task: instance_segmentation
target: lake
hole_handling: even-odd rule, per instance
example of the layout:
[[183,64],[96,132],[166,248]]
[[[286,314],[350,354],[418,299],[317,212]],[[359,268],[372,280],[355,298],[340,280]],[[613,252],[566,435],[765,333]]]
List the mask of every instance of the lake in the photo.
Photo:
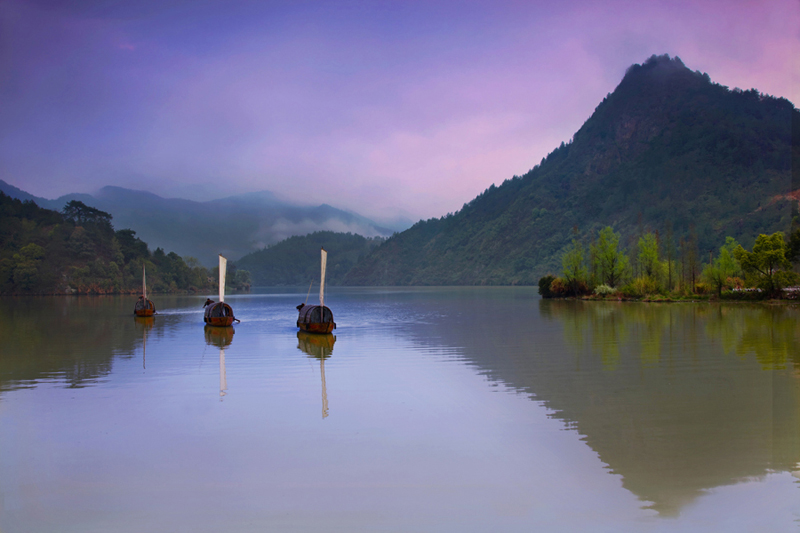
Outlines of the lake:
[[305,300],[305,289],[265,289],[227,298],[241,322],[232,329],[203,328],[202,305],[206,296],[153,295],[159,313],[151,320],[132,317],[135,296],[4,298],[0,304],[0,530],[4,532],[286,532],[797,531],[800,516],[800,307],[787,305],[542,301],[534,288],[444,288],[333,289],[325,296],[338,325],[332,337],[298,334],[295,306]]

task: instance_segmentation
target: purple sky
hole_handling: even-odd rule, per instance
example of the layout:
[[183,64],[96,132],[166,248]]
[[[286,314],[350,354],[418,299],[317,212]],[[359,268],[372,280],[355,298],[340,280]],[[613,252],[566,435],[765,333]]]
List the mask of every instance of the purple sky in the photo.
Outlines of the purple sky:
[[265,1],[257,2],[93,0],[88,1],[4,0],[0,2],[0,178],[36,195],[52,198],[70,192],[91,192],[106,184],[201,200],[258,190],[271,190],[288,199],[313,203],[324,202],[380,219],[404,212],[413,219],[440,216],[459,208],[490,185],[524,173],[580,127],[604,96],[616,87],[627,67],[654,54],[678,55],[689,68],[706,72],[718,83],[785,97],[796,104],[800,95],[800,4],[799,0],[753,1],[482,2],[406,1]]

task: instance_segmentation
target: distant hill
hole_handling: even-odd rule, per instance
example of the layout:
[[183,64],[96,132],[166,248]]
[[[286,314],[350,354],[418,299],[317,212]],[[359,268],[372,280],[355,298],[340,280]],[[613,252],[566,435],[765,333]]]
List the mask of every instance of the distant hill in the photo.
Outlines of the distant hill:
[[[31,200],[22,201],[0,192],[0,294],[86,294],[141,293],[143,268],[147,269],[148,288],[151,292],[196,291],[211,288],[210,272],[201,266],[184,260],[173,252],[166,253],[160,249],[151,254],[146,243],[135,236],[135,232],[125,229],[114,231],[110,214],[74,201],[64,213],[40,207]],[[242,272],[237,279],[237,286],[249,289],[247,275]],[[236,270],[232,264],[231,273]]]
[[324,247],[328,253],[326,280],[326,284],[339,285],[348,271],[362,258],[384,240],[379,238],[368,239],[356,234],[324,231],[302,236],[294,236],[262,250],[246,255],[237,261],[237,267],[250,272],[252,283],[258,286],[289,286],[306,285],[313,281],[318,285],[320,277],[320,249]]
[[370,237],[380,236],[385,237],[408,226],[386,228],[360,215],[338,209],[326,204],[318,206],[297,206],[278,200],[268,191],[245,194],[206,202],[198,202],[182,199],[166,199],[152,193],[108,186],[103,188],[95,195],[71,194],[52,200],[36,197],[0,180],[0,191],[13,198],[33,201],[41,207],[60,211],[69,200],[79,200],[88,205],[109,213],[113,216],[115,228],[132,228],[140,238],[152,246],[174,251],[180,255],[196,257],[208,267],[216,264],[218,254],[222,253],[234,260],[242,256],[295,235],[302,235],[323,230],[354,233]]
[[800,132],[800,114],[788,100],[763,95],[755,90],[732,90],[711,82],[707,74],[690,71],[678,58],[652,56],[644,64],[631,66],[615,91],[607,96],[570,142],[557,148],[530,171],[484,191],[455,214],[418,223],[383,243],[344,278],[347,285],[534,284],[544,273],[561,271],[560,257],[573,236],[588,242],[600,228],[609,225],[622,234],[622,244],[632,246],[641,231],[661,230],[670,224],[676,241],[695,233],[701,255],[719,247],[728,234],[749,248],[758,234],[789,230],[799,191],[792,184],[791,167],[800,168],[800,145],[792,143],[792,128]]

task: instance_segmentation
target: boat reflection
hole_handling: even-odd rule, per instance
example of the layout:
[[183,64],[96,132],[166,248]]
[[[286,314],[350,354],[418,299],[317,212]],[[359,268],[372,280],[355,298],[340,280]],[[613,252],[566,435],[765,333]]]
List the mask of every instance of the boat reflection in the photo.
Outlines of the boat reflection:
[[220,380],[219,388],[220,402],[227,394],[227,384],[225,360],[225,353],[224,348],[231,345],[235,331],[234,328],[225,327],[227,328],[214,327],[206,325],[204,328],[205,340],[208,345],[219,347],[220,351],[219,358],[219,382]]
[[135,316],[134,320],[137,331],[141,331],[143,340],[142,345],[143,350],[142,355],[143,369],[146,369],[146,340],[148,331],[153,328],[155,320],[154,316]]
[[208,345],[223,348],[230,346],[232,342],[235,331],[233,328],[221,328],[209,326],[204,327],[205,340]]
[[303,331],[297,331],[298,345],[298,349],[310,356],[319,359],[320,364],[322,399],[322,419],[326,418],[329,413],[324,363],[326,359],[331,357],[336,337],[331,333],[326,334],[310,333]]

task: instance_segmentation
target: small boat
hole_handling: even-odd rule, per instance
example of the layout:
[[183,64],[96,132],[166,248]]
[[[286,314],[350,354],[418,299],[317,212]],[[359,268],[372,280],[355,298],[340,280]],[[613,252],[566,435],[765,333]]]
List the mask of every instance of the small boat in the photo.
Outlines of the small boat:
[[320,297],[320,305],[308,305],[305,303],[301,304],[296,307],[299,312],[297,322],[297,327],[306,332],[328,334],[332,332],[336,327],[331,310],[324,305],[325,274],[326,270],[327,253],[322,247],[321,254],[321,274]]
[[219,302],[215,302],[208,298],[204,305],[205,310],[204,315],[204,321],[208,326],[227,327],[232,325],[234,321],[240,322],[234,315],[231,306],[224,302],[226,269],[227,263],[227,259],[220,254],[219,257]]
[[157,311],[152,301],[147,299],[146,288],[146,282],[145,267],[143,264],[143,279],[142,294],[137,301],[134,308],[134,314],[138,317],[151,317]]

